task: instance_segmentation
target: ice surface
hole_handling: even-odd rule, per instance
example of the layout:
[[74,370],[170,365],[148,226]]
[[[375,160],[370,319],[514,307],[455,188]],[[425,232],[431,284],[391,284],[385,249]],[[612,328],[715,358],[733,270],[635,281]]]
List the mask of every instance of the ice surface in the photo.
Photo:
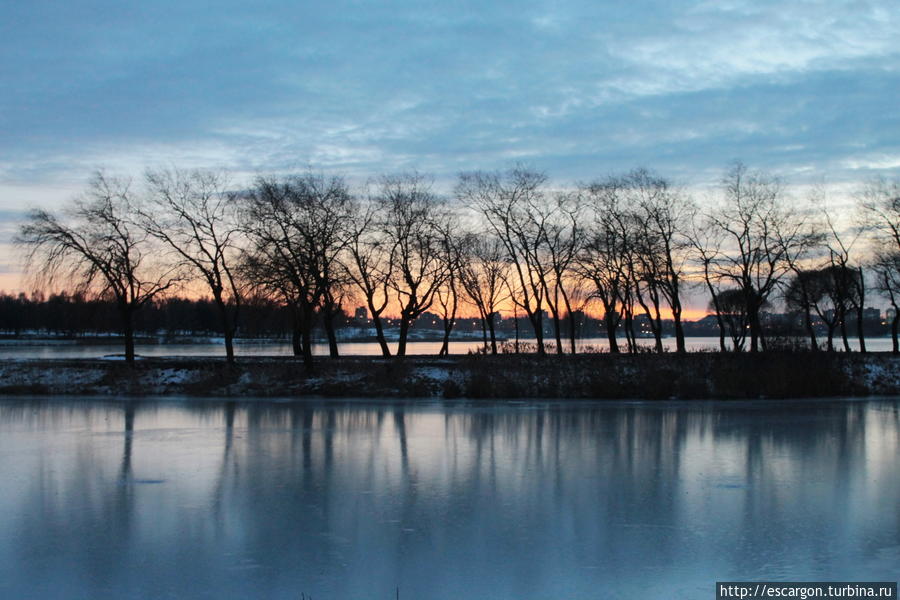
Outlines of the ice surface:
[[0,598],[253,598],[390,599],[396,597],[424,600],[493,599],[712,598],[715,580],[897,580],[900,554],[900,401],[863,401],[574,403],[542,402],[410,405],[406,403],[222,401],[167,401],[63,399],[57,398],[4,399],[0,413]]

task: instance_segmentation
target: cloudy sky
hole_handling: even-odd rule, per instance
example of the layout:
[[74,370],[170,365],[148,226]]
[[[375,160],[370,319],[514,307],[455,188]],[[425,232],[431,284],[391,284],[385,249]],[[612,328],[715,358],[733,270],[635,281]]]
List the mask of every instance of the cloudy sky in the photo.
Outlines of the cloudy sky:
[[[826,1],[710,0],[705,2],[579,1],[484,2],[475,0],[307,2],[280,0],[199,2],[158,0],[152,2],[31,0],[4,2],[0,8],[0,244],[25,206],[58,204],[75,194],[94,168],[138,175],[145,166],[226,167],[238,176],[311,167],[359,178],[382,172],[415,168],[448,183],[459,170],[506,167],[519,161],[545,170],[558,182],[582,180],[643,164],[688,185],[714,181],[729,160],[738,158],[799,183],[823,180],[836,184],[863,180],[875,173],[900,175],[900,11],[895,0]],[[7,245],[0,250],[0,274],[18,269]]]

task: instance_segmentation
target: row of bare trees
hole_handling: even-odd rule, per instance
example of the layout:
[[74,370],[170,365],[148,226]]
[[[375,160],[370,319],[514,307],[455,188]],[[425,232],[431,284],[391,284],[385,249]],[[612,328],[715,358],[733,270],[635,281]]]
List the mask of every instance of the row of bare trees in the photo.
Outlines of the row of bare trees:
[[[778,300],[802,317],[812,348],[819,348],[814,322],[823,321],[828,331],[827,349],[832,349],[835,332],[840,330],[847,350],[847,320],[857,318],[861,349],[865,350],[862,322],[867,290],[881,295],[896,311],[900,296],[900,182],[871,181],[858,196],[855,211],[838,223],[819,195],[805,208],[789,199],[780,180],[737,163],[726,172],[717,196],[702,207],[684,190],[644,168],[563,189],[552,189],[545,174],[519,166],[504,172],[462,172],[450,198],[436,193],[429,178],[417,173],[381,177],[357,193],[342,178],[313,174],[258,178],[249,186],[232,186],[223,173],[171,169],[148,171],[139,189],[129,181],[96,174],[84,195],[58,214],[36,209],[21,227],[17,241],[26,248],[30,273],[113,297],[120,309],[128,361],[134,358],[132,315],[143,305],[177,287],[210,296],[219,310],[228,361],[234,361],[233,343],[242,304],[251,294],[279,300],[293,315],[293,352],[312,365],[312,322],[320,313],[333,357],[339,355],[334,319],[350,301],[365,303],[383,356],[391,355],[383,324],[384,314],[399,314],[398,356],[405,354],[411,324],[426,311],[437,313],[443,322],[445,355],[458,312],[476,310],[482,321],[486,348],[496,353],[495,317],[501,310],[528,318],[538,351],[576,352],[576,318],[592,305],[602,311],[611,353],[622,351],[617,333],[624,332],[626,350],[637,352],[636,319],[649,323],[657,351],[663,351],[663,321],[673,319],[677,352],[685,352],[683,317],[686,294],[704,291],[719,325],[721,349],[743,349],[748,336],[750,351],[767,349],[763,311]],[[895,352],[898,321],[893,322]]]

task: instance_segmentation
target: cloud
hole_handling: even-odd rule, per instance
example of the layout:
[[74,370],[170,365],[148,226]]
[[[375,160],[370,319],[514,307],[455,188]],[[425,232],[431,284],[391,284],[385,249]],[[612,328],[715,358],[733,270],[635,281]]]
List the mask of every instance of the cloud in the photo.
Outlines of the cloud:
[[894,105],[900,86],[900,15],[891,1],[737,1],[610,3],[572,1],[483,4],[472,1],[371,3],[355,1],[308,5],[276,0],[253,4],[227,0],[212,10],[197,3],[166,1],[136,4],[84,0],[66,3],[32,2],[6,3],[0,11],[0,182],[31,184],[78,180],[98,166],[134,173],[146,165],[221,166],[243,173],[314,166],[355,176],[414,167],[447,178],[462,169],[495,168],[523,159],[567,181],[643,163],[688,179],[705,179],[731,157],[800,177],[825,172],[843,180],[874,171],[898,173],[900,123]]
[[15,231],[19,224],[25,220],[26,214],[24,211],[16,210],[8,210],[0,209],[0,244],[9,243],[11,242]]

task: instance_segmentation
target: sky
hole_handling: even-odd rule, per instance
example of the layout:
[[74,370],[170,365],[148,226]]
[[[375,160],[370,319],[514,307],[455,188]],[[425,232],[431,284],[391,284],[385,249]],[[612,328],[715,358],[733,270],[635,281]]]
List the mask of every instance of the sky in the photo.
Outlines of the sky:
[[280,0],[249,2],[33,0],[0,3],[0,290],[20,288],[19,259],[8,242],[27,207],[56,207],[75,196],[95,169],[138,176],[147,167],[172,166],[228,169],[237,180],[265,172],[287,172],[312,168],[361,181],[372,175],[414,169],[431,174],[447,190],[460,170],[505,168],[520,162],[545,171],[561,186],[644,165],[689,187],[714,183],[734,158],[781,176],[793,184],[853,185],[875,175],[900,176],[900,11],[895,0],[850,1],[714,0],[700,2],[636,1],[355,1],[303,2]]

